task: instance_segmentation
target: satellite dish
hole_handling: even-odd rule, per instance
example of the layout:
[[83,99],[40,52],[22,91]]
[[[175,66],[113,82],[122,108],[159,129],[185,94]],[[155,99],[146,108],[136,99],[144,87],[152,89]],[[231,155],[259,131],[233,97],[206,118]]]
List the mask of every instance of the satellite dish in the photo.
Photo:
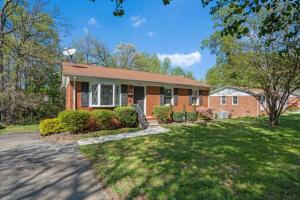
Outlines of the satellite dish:
[[71,63],[72,61],[72,57],[75,53],[76,51],[77,50],[73,48],[69,48],[65,47],[63,53],[63,55],[68,56],[70,56]]

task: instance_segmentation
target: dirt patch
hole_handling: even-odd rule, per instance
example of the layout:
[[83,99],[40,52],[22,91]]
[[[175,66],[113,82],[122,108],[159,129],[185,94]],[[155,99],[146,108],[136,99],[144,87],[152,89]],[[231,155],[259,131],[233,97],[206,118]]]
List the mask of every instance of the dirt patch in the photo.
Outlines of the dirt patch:
[[61,133],[56,133],[58,134],[52,134],[47,136],[41,137],[43,139],[47,141],[56,142],[72,142],[76,141],[80,139],[80,134]]

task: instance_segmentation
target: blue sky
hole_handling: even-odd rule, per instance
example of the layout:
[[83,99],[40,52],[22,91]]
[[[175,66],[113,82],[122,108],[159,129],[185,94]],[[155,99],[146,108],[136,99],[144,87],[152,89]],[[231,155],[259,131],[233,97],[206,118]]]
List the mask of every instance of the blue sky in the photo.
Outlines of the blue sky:
[[161,0],[126,0],[124,5],[125,11],[125,16],[121,17],[115,17],[112,13],[115,5],[109,0],[96,0],[96,2],[92,2],[88,0],[73,1],[67,0],[52,0],[51,5],[59,8],[61,15],[69,20],[73,28],[69,35],[63,39],[62,44],[65,46],[70,46],[72,40],[81,37],[87,32],[91,33],[104,43],[112,52],[117,44],[121,42],[130,43],[134,44],[140,52],[145,52],[154,54],[158,54],[161,58],[169,56],[174,64],[182,64],[186,70],[192,71],[194,75],[197,79],[204,78],[207,70],[215,64],[215,56],[211,55],[208,50],[201,50],[201,41],[209,36],[212,32],[213,23],[208,8],[203,8],[200,0],[175,0],[168,6],[164,6]]

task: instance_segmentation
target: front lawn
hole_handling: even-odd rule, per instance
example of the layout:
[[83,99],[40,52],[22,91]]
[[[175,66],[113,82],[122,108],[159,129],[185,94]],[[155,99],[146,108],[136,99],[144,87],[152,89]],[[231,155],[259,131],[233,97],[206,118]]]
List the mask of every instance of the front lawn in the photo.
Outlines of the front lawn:
[[165,134],[116,141],[95,145],[82,146],[81,150],[92,162],[104,185],[115,195],[122,199],[131,199],[136,197],[140,199],[175,199],[179,200],[186,199],[239,199],[244,200],[251,199],[299,199],[300,193],[300,114],[290,114],[281,118],[280,127],[273,129],[265,125],[265,120],[251,118],[235,119],[212,123],[205,126],[190,126],[170,127],[171,131]]
[[39,131],[39,127],[38,124],[33,124],[35,125],[11,125],[4,127],[6,126],[0,126],[0,135],[12,133],[17,133],[32,132]]

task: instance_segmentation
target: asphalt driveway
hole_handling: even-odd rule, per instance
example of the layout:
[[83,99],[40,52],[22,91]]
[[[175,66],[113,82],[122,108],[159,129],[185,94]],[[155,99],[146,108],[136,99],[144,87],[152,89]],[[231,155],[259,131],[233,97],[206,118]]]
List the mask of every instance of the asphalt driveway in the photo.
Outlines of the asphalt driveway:
[[102,200],[108,198],[101,185],[95,178],[90,166],[89,162],[80,155],[78,146],[75,142],[66,144],[47,142],[41,140],[38,133],[20,133],[16,134],[11,134],[0,136],[0,200],[46,199],[53,200],[67,199],[71,200],[88,199]]

